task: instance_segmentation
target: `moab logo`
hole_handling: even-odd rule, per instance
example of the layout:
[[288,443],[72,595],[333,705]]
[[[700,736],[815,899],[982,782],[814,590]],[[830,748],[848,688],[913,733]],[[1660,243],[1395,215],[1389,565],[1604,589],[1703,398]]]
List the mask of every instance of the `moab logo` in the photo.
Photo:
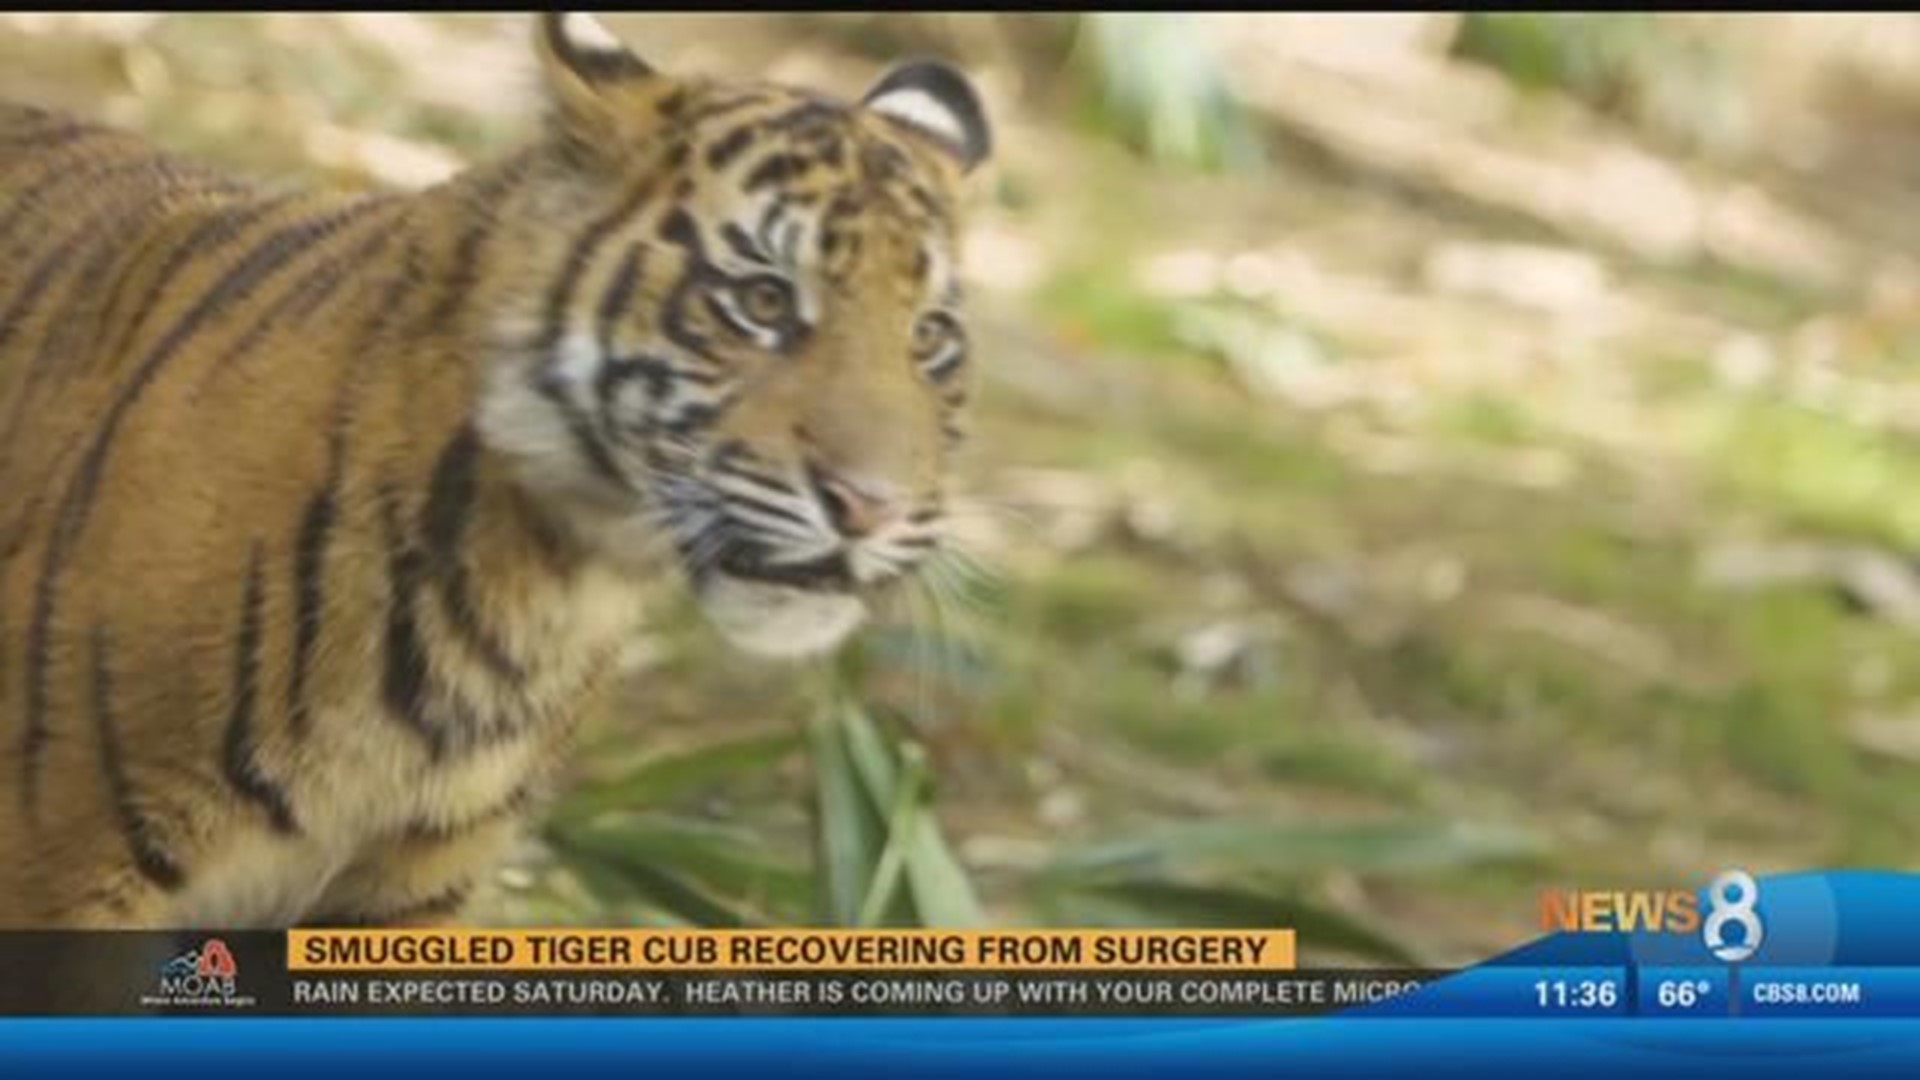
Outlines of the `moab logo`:
[[1546,890],[1541,893],[1540,920],[1542,929],[1551,932],[1662,932],[1692,934],[1701,928],[1701,914],[1698,898],[1694,893],[1683,890],[1650,891],[1646,890]]
[[238,965],[224,940],[213,938],[206,941],[197,949],[191,949],[166,961],[159,973],[159,994],[142,995],[142,1006],[170,1005],[181,1006],[252,1006],[256,999],[237,994]]

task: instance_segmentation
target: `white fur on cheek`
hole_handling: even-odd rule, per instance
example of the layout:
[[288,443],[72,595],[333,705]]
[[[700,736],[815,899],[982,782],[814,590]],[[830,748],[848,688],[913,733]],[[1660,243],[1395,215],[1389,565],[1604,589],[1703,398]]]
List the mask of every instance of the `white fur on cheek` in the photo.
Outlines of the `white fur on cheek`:
[[731,643],[748,652],[774,658],[796,658],[827,652],[838,645],[866,619],[866,605],[853,596],[816,593],[780,585],[745,581],[719,574],[700,589],[700,603],[705,614]]

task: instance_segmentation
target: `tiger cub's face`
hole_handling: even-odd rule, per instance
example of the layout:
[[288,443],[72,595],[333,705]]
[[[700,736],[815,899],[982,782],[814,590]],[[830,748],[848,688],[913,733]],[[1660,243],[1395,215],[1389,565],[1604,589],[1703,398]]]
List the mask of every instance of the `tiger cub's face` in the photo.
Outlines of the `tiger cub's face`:
[[941,544],[943,482],[967,390],[967,342],[960,310],[954,207],[960,178],[985,157],[990,139],[977,98],[962,76],[937,63],[897,67],[855,105],[784,88],[676,80],[654,72],[595,24],[578,15],[546,19],[541,48],[558,126],[557,174],[540,193],[540,228],[522,241],[550,282],[521,320],[483,408],[482,426],[492,444],[517,458],[523,477],[591,522],[595,542],[616,557],[666,538],[710,619],[736,644],[761,654],[800,655],[833,647],[864,619],[869,597],[912,571]]

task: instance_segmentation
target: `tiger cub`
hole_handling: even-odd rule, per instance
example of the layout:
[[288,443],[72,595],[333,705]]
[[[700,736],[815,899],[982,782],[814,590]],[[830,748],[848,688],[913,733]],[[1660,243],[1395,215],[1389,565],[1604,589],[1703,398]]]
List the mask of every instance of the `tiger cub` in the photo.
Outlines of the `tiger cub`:
[[940,547],[943,482],[968,390],[954,216],[963,178],[989,154],[990,134],[978,97],[962,74],[934,61],[896,66],[856,104],[779,86],[676,77],[656,71],[586,16],[547,14],[533,34],[550,113],[527,147],[418,193],[363,196],[267,189],[157,152],[135,138],[31,108],[0,105],[0,927],[277,927],[295,924],[413,924],[454,919],[547,788],[572,727],[634,633],[647,584],[678,576],[725,638],[752,653],[790,657],[831,649],[861,622],[871,600]]

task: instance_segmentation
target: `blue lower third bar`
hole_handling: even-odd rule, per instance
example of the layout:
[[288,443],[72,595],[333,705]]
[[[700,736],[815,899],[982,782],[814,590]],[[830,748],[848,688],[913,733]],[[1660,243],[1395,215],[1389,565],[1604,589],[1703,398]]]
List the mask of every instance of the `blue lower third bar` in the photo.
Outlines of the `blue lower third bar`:
[[1904,967],[1760,967],[1739,970],[1739,1013],[1744,1017],[1863,1017],[1920,1019],[1920,968]]
[[165,1018],[0,1020],[0,1077],[128,1080],[264,1076],[279,1080],[366,1080],[389,1075],[419,1078],[440,1073],[470,1080],[576,1077],[627,1080],[688,1074],[707,1080],[935,1076],[952,1079],[1092,1073],[1106,1080],[1198,1075],[1271,1079],[1277,1076],[1551,1077],[1555,1080],[1729,1076],[1747,1080],[1920,1076],[1920,1025],[1890,1020],[1811,1020],[1770,1024],[1727,1018],[1691,1023],[1606,1018],[1578,1024],[1406,1019],[1388,1022],[1320,1018],[1242,1019],[801,1019],[531,1018]]
[[1493,965],[1465,970],[1381,1003],[1347,1014],[1355,1016],[1481,1017],[1620,1017],[1629,1015],[1626,974],[1622,967],[1510,967]]

